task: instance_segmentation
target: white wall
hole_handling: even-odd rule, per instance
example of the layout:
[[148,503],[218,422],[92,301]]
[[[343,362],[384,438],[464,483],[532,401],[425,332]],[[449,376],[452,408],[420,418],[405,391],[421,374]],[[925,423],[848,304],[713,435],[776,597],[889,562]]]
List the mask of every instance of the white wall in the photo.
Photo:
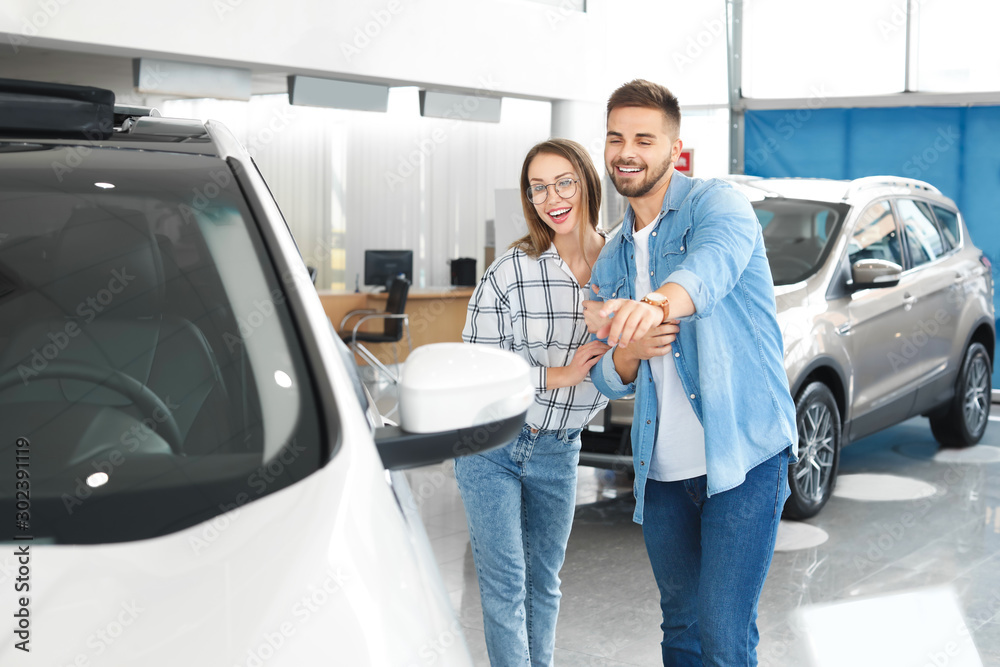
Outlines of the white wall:
[[[5,0],[0,7],[0,41],[17,46],[52,46],[69,50],[131,56],[142,55],[219,64],[265,66],[270,70],[462,89],[468,92],[481,89],[515,96],[604,102],[610,89],[638,75],[676,86],[683,103],[725,101],[725,31],[713,33],[714,22],[723,12],[724,0],[700,3],[671,0],[588,0],[586,14],[566,8],[573,2],[552,6],[524,0],[185,0],[127,5],[111,0]],[[722,81],[717,100],[708,100],[702,89]]]
[[500,124],[419,117],[416,88],[392,89],[387,114],[289,106],[284,96],[256,96],[249,103],[212,100],[181,100],[167,103],[162,110],[167,115],[222,120],[250,150],[284,214],[307,263],[321,269],[317,284],[322,288],[353,289],[357,273],[363,278],[364,249],[414,249],[414,283],[418,286],[450,285],[449,259],[474,256],[479,274],[484,270],[485,221],[494,218],[494,190],[517,187],[523,157],[530,147],[549,136],[550,105],[544,102],[504,99]]

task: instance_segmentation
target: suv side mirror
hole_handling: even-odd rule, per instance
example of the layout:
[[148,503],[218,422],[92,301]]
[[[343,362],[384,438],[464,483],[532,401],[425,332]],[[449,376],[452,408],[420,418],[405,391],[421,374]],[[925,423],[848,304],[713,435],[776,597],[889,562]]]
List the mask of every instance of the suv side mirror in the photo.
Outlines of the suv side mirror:
[[865,289],[891,287],[898,284],[902,273],[902,267],[896,263],[880,259],[862,259],[853,263],[851,268],[852,280],[851,286],[854,291]]
[[409,356],[404,366],[400,386],[400,426],[384,426],[375,430],[376,444],[384,466],[390,470],[433,464],[453,457],[476,453],[505,445],[517,437],[524,423],[527,410],[534,400],[534,387],[530,377],[530,367],[522,358],[512,353],[483,346],[455,343],[442,343],[417,347]]

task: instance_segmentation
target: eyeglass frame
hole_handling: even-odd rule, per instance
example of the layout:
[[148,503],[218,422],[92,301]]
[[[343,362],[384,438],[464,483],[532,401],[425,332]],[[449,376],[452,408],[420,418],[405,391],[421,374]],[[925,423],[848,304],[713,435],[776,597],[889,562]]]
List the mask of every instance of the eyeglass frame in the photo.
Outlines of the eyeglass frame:
[[[577,179],[566,177],[568,178],[562,178],[555,182],[548,184],[542,184],[530,185],[526,188],[525,193],[529,201],[534,205],[539,205],[544,204],[548,197],[550,186],[554,188],[554,192],[565,200],[576,195],[580,179],[576,178]],[[574,192],[567,197],[562,195],[555,189],[559,183],[567,180],[571,181],[574,187]],[[532,190],[538,185],[544,185],[545,189],[545,197],[539,202],[534,201],[532,194]]]

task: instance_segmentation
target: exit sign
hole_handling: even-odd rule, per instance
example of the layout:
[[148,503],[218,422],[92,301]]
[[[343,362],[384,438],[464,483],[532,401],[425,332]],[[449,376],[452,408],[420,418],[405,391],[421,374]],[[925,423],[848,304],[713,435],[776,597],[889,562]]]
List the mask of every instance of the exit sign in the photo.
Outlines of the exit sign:
[[695,149],[689,148],[682,150],[674,166],[675,170],[688,176],[693,176],[694,150]]

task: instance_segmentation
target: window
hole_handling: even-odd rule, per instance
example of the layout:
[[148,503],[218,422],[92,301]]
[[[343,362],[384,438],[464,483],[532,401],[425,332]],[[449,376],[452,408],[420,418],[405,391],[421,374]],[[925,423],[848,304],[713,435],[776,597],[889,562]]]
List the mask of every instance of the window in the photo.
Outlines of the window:
[[843,0],[835,4],[826,3],[805,5],[794,0],[756,0],[744,3],[743,44],[744,48],[743,95],[755,98],[804,98],[818,105],[833,97],[849,95],[876,95],[902,91],[904,85],[906,30],[906,0]]
[[773,279],[776,285],[791,284],[805,279],[815,271],[828,254],[828,240],[835,236],[840,222],[844,219],[847,209],[845,205],[790,199],[767,198],[753,203],[754,209],[763,230],[763,238]]
[[849,263],[853,265],[856,261],[864,259],[880,259],[890,261],[903,267],[903,254],[894,218],[888,201],[880,201],[869,206],[860,216],[848,246]]
[[932,206],[944,238],[950,247],[955,248],[959,246],[961,235],[957,214],[953,211],[937,206]]
[[898,213],[904,229],[907,248],[912,268],[933,261],[943,254],[947,249],[934,221],[934,217],[929,205],[925,203],[907,199],[899,199],[896,203]]
[[[29,441],[32,498],[31,529],[35,537],[58,543],[100,543],[143,539],[180,530],[293,483],[316,469],[325,454],[307,366],[297,345],[284,295],[230,166],[218,158],[192,154],[96,148],[74,163],[76,147],[19,145],[0,153],[0,286],[0,314],[0,455],[12,459],[16,441]],[[0,476],[0,511],[14,502],[13,476]],[[73,164],[73,169],[54,170],[52,164]]]

